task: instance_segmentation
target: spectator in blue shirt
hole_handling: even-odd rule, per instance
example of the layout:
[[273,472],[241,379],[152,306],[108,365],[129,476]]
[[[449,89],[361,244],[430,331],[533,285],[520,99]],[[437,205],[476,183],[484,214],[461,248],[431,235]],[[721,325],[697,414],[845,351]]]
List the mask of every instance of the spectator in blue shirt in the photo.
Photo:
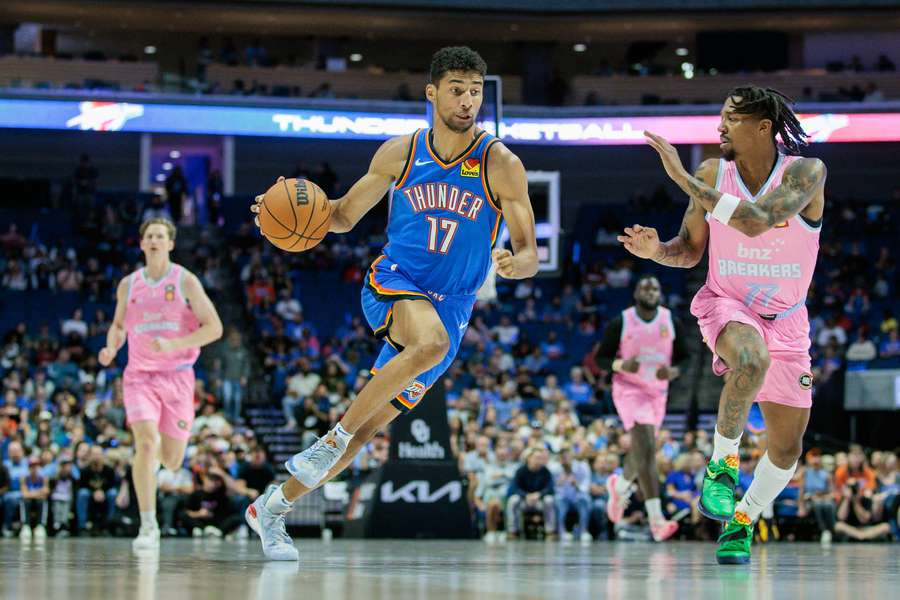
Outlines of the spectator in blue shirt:
[[68,350],[62,349],[59,353],[57,360],[49,365],[48,370],[48,374],[58,388],[72,389],[77,387],[78,377],[78,367],[76,363],[72,361]]
[[667,512],[671,515],[683,510],[692,510],[699,495],[691,465],[691,456],[686,453],[678,456],[674,462],[674,471],[669,474],[665,481],[666,496],[668,500],[667,505]]
[[888,358],[900,356],[900,334],[897,329],[893,329],[888,332],[886,339],[881,342],[879,349],[879,354],[880,358]]
[[591,519],[597,529],[599,539],[603,539],[607,537],[608,520],[606,510],[608,495],[607,480],[619,467],[619,457],[614,453],[601,452],[597,454],[594,460],[589,489],[592,504]]
[[563,388],[566,395],[573,403],[577,407],[591,403],[593,392],[590,385],[584,380],[584,376],[580,367],[573,367],[570,372],[570,381],[565,384]]
[[821,541],[826,543],[831,540],[836,521],[836,507],[832,479],[830,473],[823,468],[821,452],[818,448],[811,448],[806,455],[806,465],[803,481],[803,497],[815,519],[821,534]]
[[19,510],[19,503],[22,497],[20,486],[20,481],[28,475],[28,461],[25,457],[21,443],[14,441],[8,445],[8,459],[2,462],[10,478],[9,489],[3,497],[3,504],[4,514],[2,532],[3,537],[11,537],[12,522]]
[[546,340],[540,344],[541,352],[550,359],[557,359],[563,357],[565,353],[565,345],[559,340],[556,331],[551,330],[548,335]]
[[[591,472],[587,464],[582,461],[576,460],[571,448],[566,447],[561,450],[559,468],[555,478],[555,490],[558,513],[558,523],[560,535],[565,539],[578,539],[583,542],[589,542],[593,540],[588,531],[588,522],[590,514],[591,500],[589,489],[591,478]],[[565,528],[566,515],[574,508],[578,514],[578,522],[572,533],[568,534]]]
[[758,456],[742,456],[740,462],[738,485],[735,488],[735,494],[736,498],[741,498],[746,492],[753,480],[755,468],[758,461]]

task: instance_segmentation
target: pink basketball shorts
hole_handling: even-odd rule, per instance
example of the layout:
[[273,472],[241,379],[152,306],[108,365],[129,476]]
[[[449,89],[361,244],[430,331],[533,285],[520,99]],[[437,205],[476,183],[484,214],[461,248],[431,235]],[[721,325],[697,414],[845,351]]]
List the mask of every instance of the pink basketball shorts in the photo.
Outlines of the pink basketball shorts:
[[812,377],[809,351],[810,343],[808,314],[805,305],[784,319],[768,320],[761,317],[740,301],[733,298],[718,296],[705,286],[698,291],[691,304],[691,313],[697,318],[704,341],[713,353],[713,372],[720,376],[729,370],[728,365],[715,353],[716,339],[729,322],[739,322],[752,327],[761,335],[767,346],[770,356],[770,366],[756,401],[761,402],[767,401],[799,408],[809,408],[812,404]]
[[640,389],[629,389],[623,390],[614,388],[612,396],[614,405],[626,431],[630,431],[636,424],[651,425],[658,431],[662,425],[666,411],[667,398],[666,394],[652,394]]
[[181,440],[189,439],[194,419],[194,405],[195,375],[192,368],[159,372],[125,370],[123,381],[124,402],[128,422],[149,421],[157,422],[160,433]]

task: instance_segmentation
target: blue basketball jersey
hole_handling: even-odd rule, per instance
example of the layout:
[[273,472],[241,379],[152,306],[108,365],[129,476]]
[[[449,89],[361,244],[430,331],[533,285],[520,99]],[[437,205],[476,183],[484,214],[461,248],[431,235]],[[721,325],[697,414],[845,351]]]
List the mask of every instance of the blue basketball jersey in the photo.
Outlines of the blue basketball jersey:
[[435,294],[448,295],[474,295],[484,282],[491,264],[491,252],[499,230],[502,216],[492,197],[487,178],[486,157],[496,138],[484,132],[479,133],[468,150],[448,164],[443,162],[431,146],[430,130],[420,130],[414,135],[404,173],[391,190],[387,234],[388,242],[383,252],[408,278],[422,289]]

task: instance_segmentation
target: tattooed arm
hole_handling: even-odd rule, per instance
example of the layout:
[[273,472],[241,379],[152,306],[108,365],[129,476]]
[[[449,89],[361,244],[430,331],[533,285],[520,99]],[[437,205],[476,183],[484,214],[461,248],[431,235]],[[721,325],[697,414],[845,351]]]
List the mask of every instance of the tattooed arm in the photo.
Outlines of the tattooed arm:
[[[781,184],[764,195],[754,203],[742,199],[727,224],[750,237],[757,236],[803,211],[810,203],[820,195],[826,178],[826,169],[823,162],[814,158],[802,158],[792,163],[785,171]],[[645,132],[649,144],[659,153],[666,171],[675,183],[708,212],[712,211],[723,194],[706,183],[689,175],[682,165],[675,149],[663,138]]]
[[[751,237],[757,236],[803,211],[820,192],[826,177],[826,167],[818,158],[802,158],[791,164],[785,171],[780,185],[768,192],[754,203],[742,199],[728,222],[729,226]],[[722,194],[690,176],[685,182],[684,188],[706,208],[711,212]]]
[[[629,252],[641,258],[648,258],[660,264],[673,267],[690,268],[696,265],[701,259],[705,250],[709,233],[708,225],[705,219],[706,212],[698,202],[690,198],[678,235],[665,243],[660,242],[656,230],[638,225],[625,229],[625,234],[617,238]],[[709,159],[700,164],[695,174],[695,178],[710,185],[714,185],[717,173],[718,159]]]

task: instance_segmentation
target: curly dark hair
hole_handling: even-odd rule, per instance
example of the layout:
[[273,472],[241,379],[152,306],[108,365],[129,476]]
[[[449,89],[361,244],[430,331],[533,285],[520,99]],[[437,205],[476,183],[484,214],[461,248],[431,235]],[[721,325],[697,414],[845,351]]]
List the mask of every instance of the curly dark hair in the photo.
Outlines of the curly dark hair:
[[[803,146],[808,145],[808,137],[792,108],[794,101],[780,91],[770,88],[761,88],[754,85],[738,86],[731,90],[728,95],[732,101],[735,113],[752,115],[762,119],[770,119],[773,123],[773,139],[775,134],[780,135],[783,146],[790,154],[797,155]],[[735,97],[740,97],[740,102],[736,101]]]
[[477,52],[466,46],[455,46],[451,47],[445,47],[435,52],[432,58],[430,68],[430,78],[432,84],[437,85],[448,71],[456,71],[477,72],[483,77],[487,71],[487,64]]

